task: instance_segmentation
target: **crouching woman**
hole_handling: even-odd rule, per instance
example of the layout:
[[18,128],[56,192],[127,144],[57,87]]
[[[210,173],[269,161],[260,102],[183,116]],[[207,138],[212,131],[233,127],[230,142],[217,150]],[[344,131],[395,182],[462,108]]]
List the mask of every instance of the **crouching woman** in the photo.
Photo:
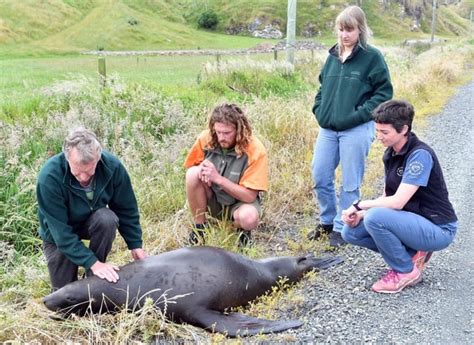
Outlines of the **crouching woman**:
[[448,197],[448,192],[441,168],[435,153],[428,145],[419,140],[411,130],[414,116],[413,106],[405,101],[392,100],[383,103],[376,108],[373,113],[378,140],[387,148],[383,157],[385,172],[385,188],[384,195],[374,200],[357,200],[347,209],[343,211],[342,218],[345,223],[342,233],[343,239],[349,243],[367,248],[380,253],[390,268],[386,274],[372,286],[372,290],[381,293],[398,293],[407,286],[413,286],[420,281],[423,268],[433,252],[448,247],[455,237],[457,226],[457,217]]

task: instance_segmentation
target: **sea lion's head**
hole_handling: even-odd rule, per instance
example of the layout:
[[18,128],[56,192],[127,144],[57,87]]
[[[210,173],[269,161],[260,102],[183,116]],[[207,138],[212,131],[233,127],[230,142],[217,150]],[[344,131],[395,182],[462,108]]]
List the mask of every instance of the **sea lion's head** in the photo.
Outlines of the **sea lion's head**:
[[43,302],[48,309],[58,312],[67,316],[73,313],[79,315],[85,315],[88,311],[92,311],[95,307],[96,302],[93,296],[91,295],[89,285],[84,283],[84,281],[76,281],[65,286],[44,297]]

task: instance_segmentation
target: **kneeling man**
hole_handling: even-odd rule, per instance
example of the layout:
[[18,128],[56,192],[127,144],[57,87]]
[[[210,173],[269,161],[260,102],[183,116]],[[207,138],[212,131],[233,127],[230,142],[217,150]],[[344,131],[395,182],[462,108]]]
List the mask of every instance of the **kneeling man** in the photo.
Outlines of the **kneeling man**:
[[184,164],[187,169],[186,178],[186,189],[188,202],[195,222],[195,230],[190,235],[190,242],[196,245],[206,222],[206,210],[214,217],[227,218],[233,221],[235,228],[241,231],[240,239],[241,245],[246,245],[250,240],[250,232],[256,228],[259,222],[261,214],[261,203],[259,192],[268,190],[268,163],[266,151],[262,143],[252,134],[252,130],[248,120],[241,108],[234,104],[222,104],[214,109],[210,118],[208,129],[201,133],[189,153]]

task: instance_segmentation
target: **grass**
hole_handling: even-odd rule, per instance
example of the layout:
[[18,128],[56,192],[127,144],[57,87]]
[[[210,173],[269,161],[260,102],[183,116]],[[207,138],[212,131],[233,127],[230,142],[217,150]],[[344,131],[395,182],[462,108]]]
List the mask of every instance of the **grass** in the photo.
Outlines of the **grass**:
[[[246,23],[263,14],[282,20],[287,5],[277,0],[255,1],[145,1],[138,6],[136,0],[106,1],[51,0],[46,3],[6,0],[0,4],[0,142],[0,342],[148,342],[155,337],[159,341],[224,342],[222,335],[211,335],[193,327],[170,323],[155,309],[146,307],[141,312],[53,321],[40,299],[49,292],[48,274],[36,232],[38,226],[34,190],[37,173],[46,159],[59,150],[63,137],[71,125],[81,123],[96,131],[106,146],[123,160],[131,176],[139,204],[146,248],[152,255],[185,245],[191,221],[184,194],[182,161],[197,133],[204,127],[209,110],[218,102],[232,100],[243,105],[251,119],[255,132],[267,147],[270,159],[270,191],[265,195],[262,228],[256,235],[257,245],[244,251],[245,255],[256,258],[275,253],[290,254],[323,251],[323,244],[300,241],[314,225],[318,211],[313,200],[310,171],[313,143],[319,129],[310,110],[313,101],[317,76],[327,51],[317,52],[313,61],[307,52],[298,52],[296,71],[281,73],[283,54],[279,55],[279,64],[272,64],[272,53],[247,58],[224,56],[218,67],[213,56],[107,57],[108,86],[104,89],[99,88],[96,57],[76,53],[88,49],[108,49],[249,48],[263,41],[255,39],[194,30],[193,24],[200,9],[213,4],[218,8],[221,20],[220,31],[234,17]],[[393,14],[381,17],[375,2],[364,2],[364,8],[389,64],[397,97],[406,98],[414,103],[417,114],[416,130],[429,121],[429,114],[438,112],[459,84],[465,82],[472,71],[473,41],[415,51],[394,47],[402,32],[404,37],[420,37],[423,33],[408,33],[409,21],[400,22]],[[239,310],[257,317],[276,318],[281,306],[290,305],[297,307],[305,302],[296,289],[285,289],[283,282],[270,294]],[[298,2],[298,29],[318,16],[317,24],[323,35],[317,38],[328,46],[334,42],[329,23],[342,5],[343,1],[333,1],[335,8],[319,5],[324,1]],[[376,194],[382,170],[380,157],[384,147],[375,143],[368,159],[363,195],[369,197]],[[209,230],[208,243],[238,252],[236,235],[227,222],[215,222]],[[440,11],[441,31],[465,33],[467,22],[448,9]],[[118,237],[109,261],[121,264],[130,260],[125,243]],[[297,229],[298,239],[283,234],[289,227]],[[317,275],[309,275],[304,279],[317,280]],[[129,25],[131,19],[138,21],[139,25]],[[282,335],[281,342],[293,341]],[[183,8],[184,17],[175,11]]]
[[86,2],[74,0],[65,2],[65,1],[54,0],[47,4],[35,2],[21,2],[7,0],[0,3],[0,9],[4,30],[0,31],[0,56],[12,56],[49,53],[60,54],[90,50],[125,50],[176,49],[223,48],[221,49],[248,47],[256,44],[262,41],[251,37],[236,37],[230,44],[226,35],[196,29],[185,22],[180,12],[183,8],[179,1],[170,2],[158,0],[149,3],[141,1],[141,6],[137,6],[137,2],[131,1],[101,0],[93,0]]
[[[98,57],[90,55],[74,55],[72,56],[55,56],[36,58],[14,58],[0,59],[0,92],[3,96],[0,100],[0,119],[6,120],[11,119],[20,120],[27,114],[31,114],[38,108],[40,101],[46,94],[72,87],[71,92],[77,89],[78,79],[99,80],[98,69]],[[178,89],[197,85],[198,79],[204,64],[217,59],[211,56],[163,56],[129,57],[111,56],[106,58],[107,73],[109,77],[118,76],[122,79],[132,83],[157,87],[165,87],[171,92]],[[254,59],[271,59],[270,53],[252,57]],[[223,56],[221,61],[226,61],[231,56]],[[183,66],[176,70],[176,65]]]
[[[254,46],[262,41],[248,36],[246,32],[229,40],[225,34],[227,27],[240,25],[246,27],[259,23],[261,29],[267,24],[279,26],[282,31],[286,31],[287,2],[279,0],[263,0],[257,2],[248,0],[155,0],[143,1],[121,0],[91,0],[87,1],[73,0],[51,0],[47,2],[5,0],[0,2],[0,12],[2,16],[0,23],[0,56],[28,56],[40,54],[61,54],[76,53],[87,50],[138,50],[161,49],[237,48]],[[383,9],[379,1],[364,1],[362,6],[369,19],[369,23],[376,36],[388,39],[420,37],[424,32],[411,32],[412,19],[400,15],[400,5],[393,2],[389,9]],[[312,0],[298,2],[296,26],[298,36],[309,26],[313,27],[318,41],[331,35],[334,17],[347,5],[347,1],[337,0]],[[446,9],[442,8],[438,14],[439,33],[446,35],[466,35],[468,28],[468,20],[456,12],[466,15],[470,5],[466,2],[462,11],[459,6],[452,6]],[[217,12],[220,22],[215,33],[196,29],[199,17],[203,11],[210,8]],[[423,13],[421,24],[425,34],[430,32],[430,6],[422,7]],[[416,2],[410,2],[410,6],[415,6]]]
[[[47,270],[39,247],[34,187],[37,173],[47,157],[58,151],[68,128],[81,122],[96,132],[106,147],[121,158],[130,173],[140,207],[146,248],[152,255],[185,245],[191,221],[185,198],[183,160],[196,135],[205,125],[207,115],[214,104],[231,98],[242,104],[250,118],[256,134],[266,145],[270,160],[270,191],[265,195],[262,231],[258,231],[256,246],[244,251],[248,257],[260,257],[276,252],[271,247],[276,244],[281,254],[321,252],[322,243],[309,243],[283,235],[288,227],[296,227],[299,238],[303,238],[315,222],[317,212],[311,192],[310,166],[313,146],[318,127],[310,111],[317,86],[316,77],[327,53],[322,51],[311,60],[309,53],[298,53],[296,68],[291,72],[284,72],[284,64],[262,63],[268,56],[249,62],[243,57],[240,61],[244,68],[238,67],[233,58],[202,67],[205,61],[188,57],[159,58],[136,62],[135,58],[110,58],[109,67],[111,76],[105,89],[100,88],[95,74],[96,59],[88,57],[56,57],[19,59],[26,64],[17,64],[11,59],[0,60],[1,67],[7,66],[8,78],[2,78],[1,92],[11,90],[23,110],[3,115],[0,125],[0,254],[0,341],[36,342],[147,342],[156,335],[163,340],[220,342],[224,340],[221,335],[210,335],[193,327],[169,323],[151,308],[141,312],[85,318],[73,318],[63,322],[52,321],[40,300],[49,290]],[[406,48],[384,46],[383,51],[390,69],[397,97],[406,98],[414,103],[417,114],[416,130],[431,113],[438,112],[458,85],[472,73],[473,46],[461,42],[432,48],[418,55]],[[291,290],[280,293],[282,285],[274,293],[264,296],[243,312],[263,317],[273,318],[280,305],[301,305],[305,300]],[[380,162],[382,147],[374,144],[369,160],[363,190],[365,196],[377,195],[376,187],[381,176]],[[226,222],[215,222],[209,230],[209,243],[238,252],[236,235]],[[109,261],[121,264],[130,260],[125,243],[118,237]],[[274,88],[285,74],[291,75],[285,88]],[[179,62],[185,64],[173,76],[169,70]],[[6,81],[17,77],[30,83]],[[37,102],[28,107],[32,95],[37,98]],[[200,71],[202,79],[199,85],[195,78]],[[229,92],[229,84],[237,91]],[[292,341],[282,336],[281,341]],[[23,69],[31,63],[34,67]]]

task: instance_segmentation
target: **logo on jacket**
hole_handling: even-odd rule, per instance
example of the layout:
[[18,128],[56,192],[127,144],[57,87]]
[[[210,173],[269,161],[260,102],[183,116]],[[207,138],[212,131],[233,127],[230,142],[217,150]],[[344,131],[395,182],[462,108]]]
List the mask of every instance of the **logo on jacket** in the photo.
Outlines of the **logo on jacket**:
[[400,177],[403,176],[404,169],[403,165],[402,167],[399,167],[396,172],[398,177],[399,175]]
[[418,161],[412,161],[408,167],[408,173],[412,176],[419,176],[423,171],[424,167],[422,163]]

